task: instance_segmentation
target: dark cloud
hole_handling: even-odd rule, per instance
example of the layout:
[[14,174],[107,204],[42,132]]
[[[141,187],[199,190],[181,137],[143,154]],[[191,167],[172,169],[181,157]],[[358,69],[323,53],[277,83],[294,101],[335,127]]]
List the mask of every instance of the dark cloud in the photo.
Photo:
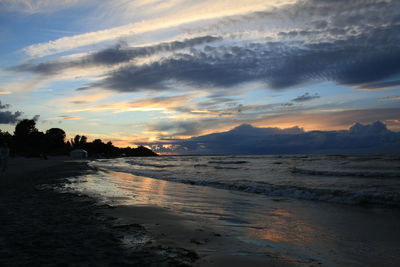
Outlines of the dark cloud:
[[0,111],[2,109],[6,109],[10,108],[10,105],[8,104],[2,104],[0,100]]
[[[159,143],[147,144],[158,152],[170,152],[184,154],[275,154],[320,153],[349,153],[362,152],[367,153],[400,152],[400,133],[389,131],[383,123],[379,121],[369,125],[355,124],[347,131],[318,131],[304,132],[301,128],[295,127],[287,129],[271,128],[257,128],[250,125],[241,125],[229,131],[196,137],[185,140],[169,140],[169,143]],[[173,146],[162,146],[168,144]]]
[[[185,54],[153,63],[140,66],[131,66],[125,67],[111,73],[107,78],[100,82],[90,85],[93,86],[99,86],[113,90],[125,92],[128,91],[137,91],[145,89],[153,89],[162,90],[169,89],[168,82],[173,81],[185,82],[190,85],[197,86],[232,86],[245,81],[250,81],[252,75],[244,69],[238,69],[245,67],[243,62],[237,62],[238,66],[234,64],[235,59],[223,59],[219,60],[210,58],[206,55],[193,55]],[[250,64],[254,63],[253,59],[249,59],[247,68],[251,68]]]
[[17,112],[4,111],[0,111],[0,124],[14,124],[21,120],[22,112],[16,111]]
[[35,122],[39,121],[40,117],[40,115],[33,115],[35,116],[31,119],[34,120]]
[[[157,137],[162,138],[174,138],[178,136],[190,136],[202,134],[205,132],[215,132],[240,124],[275,125],[291,125],[295,124],[307,127],[318,127],[321,129],[342,129],[357,122],[368,124],[372,121],[383,120],[386,122],[397,121],[400,116],[400,108],[386,108],[366,109],[324,112],[304,107],[299,108],[290,103],[275,103],[277,104],[257,105],[239,105],[232,109],[208,110],[206,116],[202,113],[199,118],[187,119],[183,121],[175,120],[166,120],[161,123],[153,123],[149,124],[147,130],[154,132],[163,132]],[[197,114],[189,109],[182,111],[191,114]],[[337,108],[337,106],[324,106],[324,108]],[[217,116],[208,116],[210,115],[219,115]],[[241,109],[240,113],[238,109]]]
[[[147,131],[163,133],[157,137],[165,138],[169,138],[177,136],[193,136],[201,134],[206,131],[217,131],[222,128],[226,128],[239,123],[254,122],[267,115],[271,116],[276,113],[289,112],[289,109],[294,105],[291,103],[274,103],[276,104],[256,105],[246,105],[238,104],[228,108],[196,110],[196,107],[191,108],[183,107],[179,107],[173,108],[174,111],[191,115],[198,115],[199,119],[176,120],[172,120],[154,123],[149,123],[147,126]],[[276,130],[279,128],[270,128]]]
[[218,113],[233,115],[231,114],[240,113],[242,119],[250,119],[254,117],[265,116],[266,114],[271,115],[277,113],[283,113],[287,114],[289,111],[293,109],[294,104],[292,103],[273,103],[271,104],[263,104],[265,105],[258,104],[246,105],[240,104],[233,107],[232,108],[216,110],[220,112]]
[[[294,103],[277,103],[261,105],[259,104],[247,105],[239,104],[234,102],[220,103],[215,102],[212,106],[208,105],[205,106],[203,102],[200,102],[195,105],[199,108],[197,110],[196,107],[190,108],[182,107],[174,108],[175,111],[192,115],[197,115],[200,117],[207,117],[223,119],[229,118],[231,119],[235,118],[239,120],[244,121],[252,120],[256,117],[265,116],[266,114],[270,115],[283,113],[287,114],[293,111],[297,111],[306,109],[304,107],[294,108]],[[200,124],[200,121],[195,122]]]
[[368,88],[368,84],[381,83],[400,73],[400,25],[377,27],[358,35],[326,42],[298,45],[288,44],[284,42],[255,43],[240,47],[234,46],[215,47],[211,49],[192,50],[192,53],[180,54],[153,63],[142,65],[131,65],[112,72],[102,81],[89,85],[88,87],[101,87],[123,92],[151,89],[162,90],[169,89],[170,82],[176,81],[195,86],[225,88],[252,81],[264,81],[270,88],[282,89],[300,85],[304,83],[331,81],[344,85],[357,86],[361,88]]
[[204,101],[201,101],[196,105],[200,108],[210,108],[215,107],[220,105],[233,103],[237,100],[236,99],[228,97],[208,97],[208,99]]
[[293,5],[289,5],[280,12],[295,19],[310,18],[318,19],[320,21],[311,21],[312,25],[316,28],[325,28],[331,26],[341,28],[370,25],[380,25],[385,22],[393,23],[398,15],[397,9],[400,8],[400,3],[395,0],[374,0],[370,1],[361,0],[357,1],[333,0],[324,1],[318,0],[302,0],[304,1],[299,1]]
[[309,101],[311,100],[320,98],[320,97],[317,93],[313,95],[310,95],[307,91],[306,93],[291,100],[291,101],[296,102],[304,102]]
[[[206,32],[219,32],[230,31],[237,28],[254,25],[256,22],[262,26],[257,30],[264,31],[271,27],[276,28],[279,24],[283,23],[285,28],[291,28],[300,29],[311,32],[315,30],[319,31],[325,29],[325,34],[329,32],[331,28],[347,30],[351,28],[353,29],[362,29],[366,27],[375,26],[385,24],[392,25],[400,21],[400,16],[397,10],[400,10],[400,2],[396,0],[369,0],[345,1],[299,0],[292,4],[283,5],[272,10],[254,12],[243,15],[236,15],[219,19],[204,28]],[[294,38],[299,31],[289,30]]]
[[[0,124],[14,124],[21,120],[22,112],[18,111],[14,112],[8,111],[0,111]],[[2,104],[0,100],[0,110],[7,109],[11,108],[9,104]]]
[[[12,106],[8,104],[2,104],[0,100],[0,125],[1,124],[13,124],[17,123],[22,120],[23,112],[19,111],[12,112],[10,111],[1,111],[1,110],[8,109]],[[37,121],[38,121],[40,116],[41,115],[36,115],[31,119]]]
[[171,136],[190,136],[197,135],[201,133],[205,124],[209,124],[213,121],[215,122],[216,120],[202,120],[201,122],[199,121],[183,121],[159,122],[154,124],[150,124],[147,128],[151,131],[165,132],[169,132]]
[[[400,17],[400,1],[388,0],[351,1],[315,0],[302,0],[292,4],[283,6],[270,11],[258,12],[216,20],[208,26],[209,35],[195,38],[145,47],[128,48],[121,45],[94,53],[78,60],[63,62],[46,62],[38,64],[27,64],[19,66],[15,70],[35,72],[42,74],[52,74],[69,67],[85,67],[99,64],[107,66],[130,61],[129,65],[108,73],[103,80],[82,87],[81,90],[99,87],[121,92],[134,92],[144,90],[165,90],[178,87],[175,83],[205,88],[230,88],[246,82],[259,81],[264,82],[269,88],[282,89],[299,86],[303,84],[329,81],[344,85],[367,89],[378,89],[396,85],[391,79],[400,74]],[[238,31],[245,35],[248,26],[256,28],[262,34],[270,26],[278,25],[278,37],[260,38],[258,43],[241,42],[234,38],[225,40],[217,46],[206,46],[212,42],[221,41],[221,38],[212,36],[213,32],[229,35],[233,26],[241,25]],[[134,58],[149,56],[161,52],[173,52],[173,55],[168,55],[155,62],[138,65]],[[195,47],[198,45],[207,45],[204,47]],[[287,25],[284,29],[280,24]]]
[[328,22],[324,20],[316,20],[318,21],[313,21],[312,24],[316,29],[324,29],[328,26]]
[[182,41],[177,41],[161,43],[157,45],[144,47],[125,48],[119,45],[114,48],[106,49],[93,54],[84,59],[83,62],[87,62],[89,64],[98,64],[111,65],[119,63],[126,62],[135,58],[153,55],[158,53],[175,51],[178,50],[195,47],[197,45],[201,45],[218,41],[222,41],[222,38],[213,36],[203,36],[190,39],[186,39]]
[[[382,120],[386,121],[393,120],[397,120],[400,116],[400,108],[372,108],[370,109],[354,109],[330,112],[323,112],[313,109],[306,110],[296,109],[290,111],[292,112],[282,113],[277,113],[251,120],[252,123],[267,125],[279,125],[284,124],[289,125],[293,124],[306,125],[304,126],[315,124],[322,128],[343,128],[356,122],[365,123],[369,123],[372,121]],[[334,106],[328,106],[325,108],[339,108]]]
[[203,36],[199,37],[177,41],[161,43],[153,46],[137,47],[130,48],[123,44],[119,44],[114,47],[102,50],[91,54],[79,59],[62,61],[45,62],[37,64],[33,64],[29,63],[20,65],[13,68],[14,71],[23,71],[36,73],[44,75],[49,75],[57,73],[68,68],[79,67],[81,68],[99,65],[109,66],[130,61],[140,57],[150,56],[158,53],[175,51],[183,49],[195,47],[197,45],[202,45],[222,40],[223,38],[211,36]]

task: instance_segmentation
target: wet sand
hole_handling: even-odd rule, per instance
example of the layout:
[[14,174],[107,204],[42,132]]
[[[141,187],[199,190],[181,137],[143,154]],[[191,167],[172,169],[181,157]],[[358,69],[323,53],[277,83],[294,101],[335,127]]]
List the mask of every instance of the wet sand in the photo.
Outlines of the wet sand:
[[86,196],[80,196],[68,193],[61,193],[51,188],[56,184],[66,182],[66,178],[94,171],[89,168],[85,162],[72,162],[64,158],[54,158],[49,160],[29,159],[11,159],[8,171],[1,176],[0,184],[0,266],[167,266],[183,266],[192,264],[197,258],[195,252],[180,248],[153,246],[141,246],[134,248],[126,248],[121,240],[127,231],[134,231],[136,235],[146,235],[145,229],[139,225],[121,225],[115,222],[114,218],[105,216],[104,210],[110,209],[106,206],[100,206],[92,199]]
[[266,196],[196,185],[177,183],[118,172],[102,170],[93,175],[84,176],[70,184],[71,188],[85,194],[90,194],[100,201],[116,207],[108,210],[109,215],[116,218],[123,224],[131,224],[138,223],[151,233],[156,243],[165,246],[184,247],[199,254],[199,259],[193,263],[197,266],[286,266],[290,264],[297,266],[398,266],[400,252],[398,242],[400,235],[398,224],[400,212],[396,209],[366,206],[357,206]]
[[[289,266],[289,264],[272,258],[247,257],[239,255],[234,256],[224,253],[224,248],[237,245],[233,240],[205,227],[163,208],[148,206],[122,206],[116,207],[100,204],[88,196],[62,192],[53,188],[68,182],[68,178],[97,172],[87,166],[86,162],[71,161],[66,158],[52,158],[48,160],[19,158],[10,160],[7,172],[2,174],[0,182],[0,266],[158,266]],[[200,246],[203,251],[213,251],[209,257],[199,257],[197,251]]]

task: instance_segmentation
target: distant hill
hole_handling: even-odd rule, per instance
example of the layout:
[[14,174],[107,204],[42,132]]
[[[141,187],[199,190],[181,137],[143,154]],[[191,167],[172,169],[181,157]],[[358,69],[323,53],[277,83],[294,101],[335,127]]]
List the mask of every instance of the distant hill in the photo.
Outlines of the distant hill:
[[184,140],[172,140],[169,144],[173,145],[164,147],[162,145],[167,143],[147,144],[151,147],[155,148],[156,152],[165,152],[183,154],[294,154],[321,153],[325,154],[336,153],[400,153],[400,133],[388,130],[384,123],[378,121],[368,125],[357,123],[352,126],[347,130],[335,131],[314,131],[304,132],[302,128],[296,127],[284,129],[276,128],[262,128],[254,127],[248,124],[243,124],[229,131],[200,136]]

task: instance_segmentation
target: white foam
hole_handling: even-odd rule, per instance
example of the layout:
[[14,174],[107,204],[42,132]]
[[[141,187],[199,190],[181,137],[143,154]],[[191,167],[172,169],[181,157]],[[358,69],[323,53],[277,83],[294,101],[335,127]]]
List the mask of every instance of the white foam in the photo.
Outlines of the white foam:
[[[182,163],[181,159],[169,160],[168,164],[160,164],[164,161],[156,162],[152,159],[142,159],[138,160],[128,159],[120,161],[98,161],[91,163],[97,167],[112,171],[125,172],[140,176],[195,185],[207,186],[270,196],[277,196],[281,197],[357,205],[362,204],[386,205],[400,208],[400,193],[398,180],[393,178],[399,177],[399,172],[393,171],[356,171],[309,168],[286,168],[294,163],[298,163],[298,156],[295,160],[282,158],[285,164],[279,165],[273,164],[276,159],[266,158],[263,162],[258,158],[252,161],[247,157],[245,161],[240,158],[236,161],[228,161],[223,157],[213,160],[206,157],[185,158],[186,162]],[[317,163],[306,163],[312,166],[329,166],[333,164],[331,159],[327,158]]]
[[291,173],[295,173],[311,175],[332,176],[343,176],[364,177],[399,177],[400,179],[400,172],[396,171],[340,171],[322,170],[318,170],[306,169],[295,167],[291,169]]

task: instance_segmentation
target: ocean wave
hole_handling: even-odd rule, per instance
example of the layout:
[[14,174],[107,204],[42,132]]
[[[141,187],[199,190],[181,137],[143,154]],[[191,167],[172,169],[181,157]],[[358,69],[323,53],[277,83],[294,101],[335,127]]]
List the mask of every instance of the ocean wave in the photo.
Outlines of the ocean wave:
[[240,167],[234,167],[220,166],[215,166],[214,169],[233,169],[231,170],[236,169],[243,169]]
[[354,205],[378,205],[390,207],[400,208],[400,192],[388,191],[379,191],[375,188],[349,188],[345,190],[339,189],[312,188],[290,185],[276,185],[264,182],[247,180],[225,181],[221,180],[217,181],[209,181],[203,180],[167,177],[161,177],[156,173],[137,170],[129,170],[114,166],[96,166],[106,170],[129,173],[134,175],[173,182],[177,182],[194,185],[204,186],[208,186],[221,189],[240,191],[250,193],[260,194],[273,197],[283,197],[287,198],[327,202]]
[[212,164],[244,164],[249,162],[247,161],[210,161],[207,163]]
[[330,189],[325,189],[309,188],[285,185],[274,185],[266,183],[250,181],[235,181],[235,183],[223,181],[216,181],[212,182],[208,181],[178,180],[174,181],[194,185],[209,186],[222,189],[226,189],[246,192],[251,193],[262,194],[267,196],[280,197],[308,200],[329,202],[342,204],[361,205],[380,205],[399,208],[400,206],[400,194],[393,192],[381,192],[372,190],[364,189],[349,191]]
[[288,159],[300,159],[309,158],[309,156],[307,155],[299,155],[293,154],[289,154],[287,155],[277,155],[273,156],[273,158]]
[[[333,161],[325,156],[309,156],[301,155],[281,156],[265,156],[263,161],[255,160],[245,157],[173,157],[174,161],[164,161],[149,159],[139,159],[133,158],[115,161],[105,160],[94,161],[90,164],[104,170],[130,173],[134,175],[175,182],[212,187],[258,194],[274,197],[280,197],[356,205],[365,204],[400,207],[400,191],[398,191],[400,174],[396,164],[392,162],[387,163],[385,156],[380,161],[361,163],[350,159]],[[301,160],[325,158],[325,162],[309,163],[302,165]],[[338,185],[330,180],[340,179],[340,183]],[[182,158],[189,161],[182,163]],[[292,168],[288,166],[300,166]],[[349,164],[343,166],[344,162]]]
[[145,163],[133,161],[128,161],[126,162],[132,165],[135,165],[145,167],[163,168],[166,168],[177,167],[177,165],[167,164],[159,164],[149,163]]
[[209,167],[209,165],[205,164],[194,164],[193,166],[194,168],[198,168]]
[[378,171],[342,171],[320,170],[306,169],[300,168],[295,167],[290,170],[293,173],[304,174],[309,175],[330,176],[341,176],[362,177],[389,177],[391,178],[400,177],[400,172]]

